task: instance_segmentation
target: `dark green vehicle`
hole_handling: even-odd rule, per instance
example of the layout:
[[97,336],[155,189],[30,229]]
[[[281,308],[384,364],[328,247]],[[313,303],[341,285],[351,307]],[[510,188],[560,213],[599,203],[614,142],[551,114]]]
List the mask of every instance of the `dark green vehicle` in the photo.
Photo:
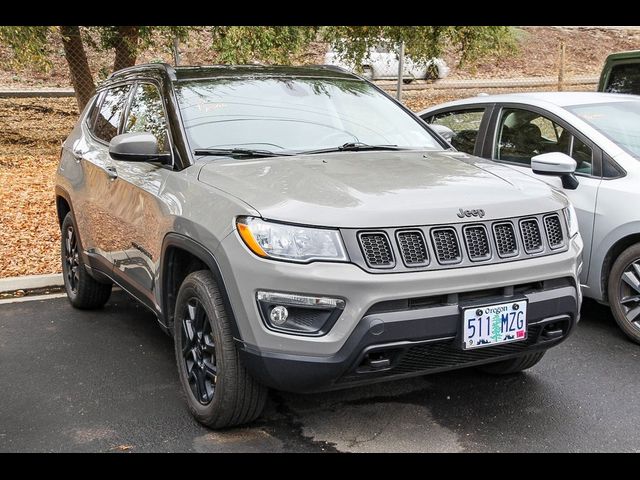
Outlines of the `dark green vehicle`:
[[619,52],[609,55],[607,58],[599,80],[598,91],[601,92],[631,94],[640,95],[640,50],[634,51]]

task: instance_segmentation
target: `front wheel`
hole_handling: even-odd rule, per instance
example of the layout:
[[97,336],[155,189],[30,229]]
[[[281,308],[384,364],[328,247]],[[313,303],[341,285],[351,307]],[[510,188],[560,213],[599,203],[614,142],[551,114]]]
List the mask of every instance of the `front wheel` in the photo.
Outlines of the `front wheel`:
[[229,318],[225,310],[221,293],[215,280],[209,271],[203,270],[189,274],[180,288],[176,302],[174,327],[175,353],[180,380],[186,397],[189,410],[199,422],[214,429],[228,427],[250,422],[260,416],[266,401],[267,389],[252,378],[241,363],[234,341]]
[[635,342],[640,343],[640,242],[624,250],[617,258],[611,270],[608,281],[608,300],[615,320],[624,333]]
[[505,375],[514,374],[530,368],[537,364],[543,357],[546,352],[544,351],[527,354],[511,359],[501,361],[494,363],[483,365],[477,368],[486,373],[496,375]]

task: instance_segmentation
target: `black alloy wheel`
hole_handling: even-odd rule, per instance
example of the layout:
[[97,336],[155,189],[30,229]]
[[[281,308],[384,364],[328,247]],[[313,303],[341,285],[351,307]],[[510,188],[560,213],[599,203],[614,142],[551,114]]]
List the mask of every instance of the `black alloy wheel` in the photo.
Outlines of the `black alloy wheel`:
[[80,280],[79,277],[79,271],[80,265],[79,261],[78,242],[73,225],[69,225],[65,232],[64,248],[65,258],[65,275],[70,289],[73,294],[77,294]]
[[111,294],[112,284],[106,280],[98,281],[90,275],[85,267],[81,256],[82,244],[78,229],[70,211],[65,216],[61,225],[60,248],[61,262],[65,289],[69,300],[73,307],[81,309],[92,309],[101,308],[108,300]]
[[233,319],[227,312],[221,291],[210,270],[200,270],[188,274],[180,286],[176,299],[173,330],[174,336],[174,348],[180,382],[187,402],[188,409],[199,422],[211,428],[224,428],[249,422],[257,418],[263,410],[267,395],[267,389],[252,377],[242,363],[233,333]]
[[207,405],[214,399],[217,376],[216,349],[210,322],[202,305],[196,297],[192,297],[187,301],[182,324],[184,342],[182,351],[186,369],[189,385],[194,396],[202,405]]

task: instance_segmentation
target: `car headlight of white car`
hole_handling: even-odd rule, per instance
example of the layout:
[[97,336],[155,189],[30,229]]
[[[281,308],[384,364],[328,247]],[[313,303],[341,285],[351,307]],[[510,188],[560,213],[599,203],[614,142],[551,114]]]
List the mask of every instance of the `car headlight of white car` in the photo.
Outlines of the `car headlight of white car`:
[[579,233],[578,222],[576,212],[573,206],[569,205],[568,207],[564,209],[564,212],[568,227],[569,237],[572,238]]
[[334,229],[309,227],[272,222],[253,217],[239,217],[236,222],[239,234],[249,249],[259,257],[303,263],[307,263],[315,260],[334,261],[347,261],[348,257],[339,231]]

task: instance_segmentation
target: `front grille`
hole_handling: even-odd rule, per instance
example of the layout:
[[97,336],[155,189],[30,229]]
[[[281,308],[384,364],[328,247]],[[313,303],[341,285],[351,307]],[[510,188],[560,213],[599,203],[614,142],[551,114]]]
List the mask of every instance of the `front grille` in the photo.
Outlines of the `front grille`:
[[406,266],[411,267],[422,266],[428,264],[429,259],[423,235],[420,231],[402,231],[397,234],[398,243],[399,245],[402,258]]
[[494,224],[494,237],[498,254],[500,257],[505,258],[517,255],[518,251],[516,236],[514,230],[513,225],[509,222]]
[[395,264],[393,255],[387,235],[382,232],[376,232],[374,233],[362,233],[359,235],[361,247],[367,264],[372,268],[392,268]]
[[455,230],[452,228],[442,228],[440,229],[433,229],[431,232],[434,247],[438,261],[442,264],[449,264],[461,262],[461,254]]
[[452,367],[505,355],[517,353],[524,350],[537,342],[541,329],[541,325],[532,325],[528,327],[526,340],[488,347],[462,351],[455,341],[442,342],[418,345],[409,348],[389,374],[400,374],[409,373],[438,368]]
[[549,245],[552,249],[557,249],[564,245],[564,238],[562,229],[560,221],[558,215],[551,215],[544,218],[544,221],[547,238]]
[[527,219],[521,221],[520,225],[525,251],[528,253],[534,253],[542,250],[543,246],[542,239],[537,219]]
[[464,228],[464,233],[467,250],[470,259],[474,261],[486,260],[491,257],[491,252],[489,244],[489,241],[485,227],[481,225],[476,225],[472,226],[468,226]]
[[373,229],[344,228],[340,230],[350,260],[368,273],[379,274],[449,269],[510,262],[567,251],[570,245],[562,213],[558,211],[550,211],[539,214],[493,220],[474,219],[468,223],[390,227],[381,227]]

